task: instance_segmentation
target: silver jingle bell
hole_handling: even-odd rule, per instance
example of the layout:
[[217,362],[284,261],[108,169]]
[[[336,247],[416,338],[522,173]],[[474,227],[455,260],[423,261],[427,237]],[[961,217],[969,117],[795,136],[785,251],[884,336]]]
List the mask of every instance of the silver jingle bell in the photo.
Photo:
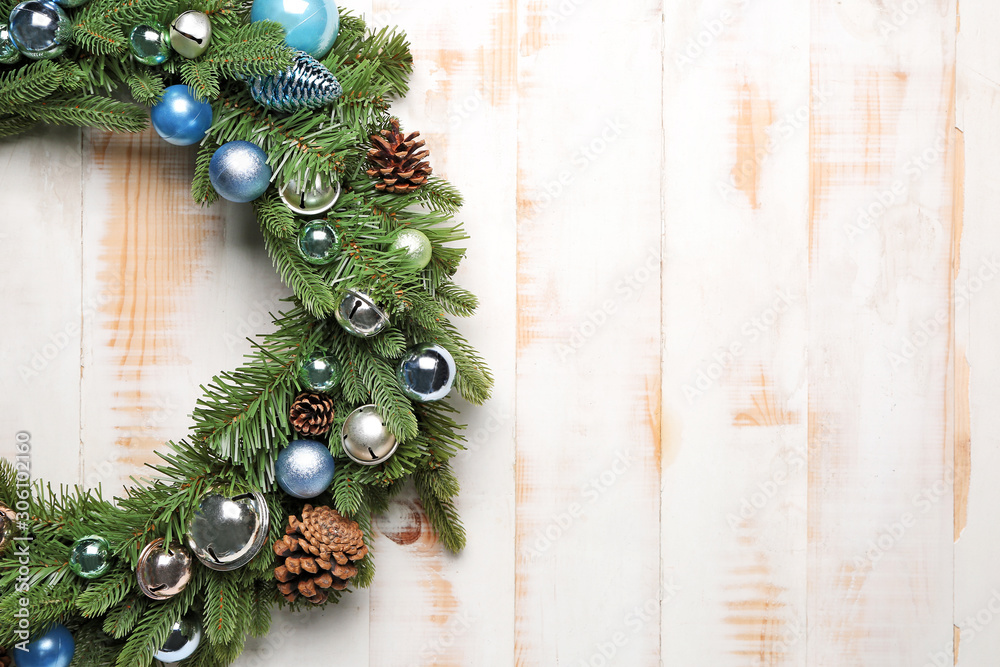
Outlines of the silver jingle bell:
[[16,521],[16,513],[12,509],[1,503],[0,504],[0,553],[2,553],[13,540],[17,524]]
[[374,404],[368,404],[355,409],[347,418],[342,429],[342,446],[345,453],[350,459],[362,465],[376,465],[385,461],[393,455],[398,446],[398,441],[385,425]]
[[280,198],[291,211],[299,215],[306,216],[318,215],[327,211],[335,205],[341,193],[341,185],[339,181],[333,181],[329,178],[321,174],[316,175],[307,179],[304,186],[299,183],[297,179],[289,180],[279,191]]
[[358,290],[348,289],[335,313],[335,319],[348,333],[360,337],[371,337],[382,331],[389,324],[389,317],[379,305],[368,295]]
[[170,43],[173,49],[181,56],[190,59],[196,58],[205,53],[209,46],[212,32],[211,21],[207,15],[199,11],[189,10],[176,17],[170,25],[169,31]]
[[154,600],[166,600],[183,591],[190,581],[192,574],[192,559],[188,551],[176,543],[168,550],[163,547],[163,538],[158,538],[148,544],[141,553],[136,568],[136,576],[139,587],[146,596]]
[[259,553],[267,539],[270,518],[268,505],[260,492],[255,492],[230,498],[214,493],[208,495],[203,498],[188,530],[187,543],[199,561],[211,569],[219,571],[230,571],[246,565]]
[[154,658],[165,663],[174,663],[187,659],[198,649],[202,636],[202,629],[200,623],[191,617],[182,617],[171,626],[166,640],[160,649],[154,654]]

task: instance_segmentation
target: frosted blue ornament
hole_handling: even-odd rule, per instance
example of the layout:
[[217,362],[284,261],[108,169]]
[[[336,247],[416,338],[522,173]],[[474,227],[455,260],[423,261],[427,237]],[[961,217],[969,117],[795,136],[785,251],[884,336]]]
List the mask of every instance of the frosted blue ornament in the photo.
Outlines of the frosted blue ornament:
[[188,86],[177,84],[167,88],[161,101],[151,108],[151,121],[154,128],[161,137],[169,143],[183,146],[196,144],[204,138],[212,123],[213,116],[211,105],[206,102],[197,100]]
[[327,447],[318,441],[305,439],[291,441],[288,446],[279,453],[275,465],[276,479],[279,485],[287,494],[300,499],[314,498],[324,492],[330,485],[334,478],[335,466],[334,458]]
[[48,632],[30,642],[27,651],[16,651],[17,667],[68,667],[72,661],[75,649],[75,643],[72,635],[66,627],[60,624],[56,624],[50,628]]
[[20,59],[21,55],[16,46],[13,42],[10,37],[8,25],[4,23],[0,23],[0,64],[14,64]]
[[272,172],[267,162],[267,156],[261,148],[247,141],[238,140],[229,142],[220,147],[212,156],[209,167],[209,175],[212,184],[218,194],[227,200],[239,203],[251,202],[261,196],[268,188]]
[[303,51],[318,59],[322,59],[331,49],[339,32],[339,13],[334,0],[253,0],[251,12],[251,21],[271,20],[281,24],[285,29],[285,41],[289,47]]
[[12,40],[20,52],[31,59],[48,59],[57,57],[65,51],[71,36],[71,23],[65,11],[58,5],[50,0],[28,0],[17,5],[10,14],[9,33]]

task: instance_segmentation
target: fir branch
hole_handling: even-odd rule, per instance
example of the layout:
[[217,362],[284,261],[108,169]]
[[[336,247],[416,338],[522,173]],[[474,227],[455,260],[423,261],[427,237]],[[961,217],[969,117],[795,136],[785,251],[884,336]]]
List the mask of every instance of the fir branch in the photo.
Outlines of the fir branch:
[[219,73],[213,63],[202,60],[186,60],[180,67],[182,81],[192,90],[195,97],[200,100],[212,100],[218,97],[220,90]]
[[0,75],[0,112],[9,112],[38,101],[47,97],[58,89],[65,73],[56,63],[50,60],[42,60],[30,63],[23,67]]
[[156,104],[163,96],[165,89],[162,77],[152,72],[146,71],[137,71],[127,79],[127,83],[132,94],[136,101],[142,104],[151,106]]
[[420,469],[413,477],[422,504],[430,522],[442,543],[451,551],[457,553],[464,548],[466,540],[465,530],[460,521],[453,500],[457,492],[457,480],[452,483],[454,475],[448,466]]
[[106,130],[120,132],[140,132],[148,125],[148,118],[143,109],[138,106],[98,96],[75,96],[73,97],[53,97],[34,104],[16,107],[16,112],[27,118],[48,123],[95,127]]
[[274,238],[283,240],[293,236],[298,226],[292,213],[276,194],[267,194],[253,202],[259,222],[267,231]]

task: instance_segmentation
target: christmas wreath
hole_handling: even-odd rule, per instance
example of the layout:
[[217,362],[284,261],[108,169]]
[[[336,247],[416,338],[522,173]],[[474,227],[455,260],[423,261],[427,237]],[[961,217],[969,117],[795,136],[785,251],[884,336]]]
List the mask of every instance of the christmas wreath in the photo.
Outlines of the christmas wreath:
[[85,488],[55,490],[31,479],[26,461],[0,461],[0,665],[61,667],[93,665],[146,666],[156,660],[194,666],[228,665],[240,655],[247,637],[267,634],[274,604],[298,608],[337,602],[348,587],[366,587],[373,578],[371,521],[412,478],[430,522],[446,548],[461,550],[465,537],[453,501],[460,487],[449,461],[463,446],[462,427],[446,397],[451,392],[476,405],[489,398],[491,373],[448,318],[472,314],[478,300],[451,280],[465,252],[452,244],[466,238],[454,218],[462,199],[453,186],[433,175],[424,141],[390,114],[390,101],[405,95],[413,62],[405,36],[393,29],[369,30],[360,17],[338,10],[331,0],[59,0],[0,1],[0,96],[0,137],[14,136],[39,123],[90,126],[118,132],[138,132],[150,124],[166,142],[198,146],[191,195],[206,206],[218,198],[253,204],[268,254],[293,295],[240,367],[212,378],[193,410],[190,437],[167,444],[150,473],[113,501]]

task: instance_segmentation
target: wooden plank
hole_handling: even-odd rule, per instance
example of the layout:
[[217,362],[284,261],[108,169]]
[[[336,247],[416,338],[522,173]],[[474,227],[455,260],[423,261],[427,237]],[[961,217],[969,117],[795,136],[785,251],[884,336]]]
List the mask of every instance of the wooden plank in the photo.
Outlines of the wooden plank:
[[1000,473],[1000,438],[995,404],[1000,398],[1000,385],[996,380],[1000,362],[994,342],[1000,330],[1000,314],[997,310],[1000,286],[996,280],[1000,232],[996,229],[995,214],[1000,198],[993,176],[997,171],[1000,142],[996,111],[1000,98],[1000,44],[994,37],[1000,26],[1000,13],[995,3],[978,0],[962,0],[957,53],[957,137],[965,151],[956,156],[955,182],[962,187],[961,206],[956,206],[953,263],[955,302],[955,487],[954,491],[955,517],[954,616],[957,664],[973,667],[992,663],[1000,650],[1000,623],[996,623],[1000,586],[993,557],[1000,539],[995,509],[1000,505],[1000,489],[995,481]]
[[497,378],[495,397],[484,408],[463,406],[462,421],[469,423],[470,450],[456,458],[456,469],[463,488],[457,504],[468,533],[468,547],[458,556],[450,556],[430,531],[426,517],[412,491],[393,503],[392,511],[377,521],[379,536],[375,546],[378,571],[371,593],[370,664],[387,666],[434,665],[513,665],[513,480],[515,298],[511,283],[496,277],[513,275],[515,266],[516,28],[513,2],[504,0],[458,5],[451,3],[409,4],[386,0],[373,3],[374,16],[378,24],[399,25],[409,35],[415,62],[411,93],[393,108],[405,128],[420,130],[436,173],[452,181],[462,192],[467,202],[459,217],[472,239],[462,244],[470,249],[456,280],[481,298],[480,314],[456,323],[489,362]]
[[830,425],[826,438],[810,430],[809,483],[809,536],[808,663],[816,665],[922,665],[939,650],[951,661],[948,643],[952,637],[952,496],[948,480],[952,462],[950,371],[952,194],[955,5],[946,1],[906,4],[881,12],[864,2],[832,3],[812,1],[812,86],[837,85],[839,93],[813,115],[810,128],[809,403],[811,423]]
[[517,299],[517,396],[515,636],[517,665],[659,665],[659,588],[660,336],[659,289],[662,5],[645,0],[626,4],[518,2],[519,64]]
[[[664,345],[662,539],[663,579],[678,589],[662,613],[662,655],[669,664],[727,666],[806,665],[806,494],[809,420],[806,392],[806,319],[809,114],[812,100],[808,65],[809,8],[802,2],[741,3],[710,1],[670,4],[666,16],[664,113],[665,117],[663,332]],[[817,94],[825,99],[837,93],[823,89]]]
[[31,476],[69,485],[80,481],[80,330],[90,322],[90,307],[84,308],[79,288],[81,219],[80,158],[80,131],[74,128],[37,128],[22,136],[0,143],[0,219],[0,262],[5,268],[0,294],[5,316],[0,319],[0,392],[5,398],[0,414],[4,427],[0,442],[0,455],[14,461],[17,432],[29,433]]

